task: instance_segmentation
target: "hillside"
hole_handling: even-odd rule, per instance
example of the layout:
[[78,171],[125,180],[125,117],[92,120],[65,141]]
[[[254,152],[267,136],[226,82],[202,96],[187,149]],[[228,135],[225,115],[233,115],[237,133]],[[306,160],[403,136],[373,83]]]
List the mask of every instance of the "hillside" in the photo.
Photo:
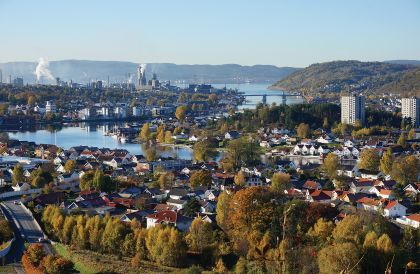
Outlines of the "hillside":
[[297,71],[275,83],[271,88],[293,91],[301,91],[308,94],[323,93],[331,93],[345,91],[372,93],[391,92],[397,92],[407,94],[415,94],[416,90],[420,85],[418,72],[420,68],[412,65],[383,62],[338,61],[314,64],[302,70]]
[[[268,65],[242,66],[234,64],[216,65],[182,65],[167,63],[150,63],[146,65],[146,76],[149,80],[153,73],[156,73],[161,80],[184,81],[187,83],[197,82],[208,83],[239,83],[247,81],[256,82],[266,82],[271,83],[287,76],[291,73],[297,70],[297,68],[285,67],[279,67]],[[127,81],[129,72],[132,76],[132,81],[135,81],[136,71],[138,64],[130,62],[110,61],[67,60],[50,62],[49,67],[51,72],[54,77],[59,77],[65,81],[71,80],[81,83],[86,83],[92,80],[106,80],[109,75],[111,82],[118,82]],[[36,79],[35,74],[36,62],[12,62],[8,63],[0,63],[0,68],[3,73],[3,82],[6,82],[8,75],[12,75],[12,78],[19,77],[23,77],[25,83],[35,83]]]

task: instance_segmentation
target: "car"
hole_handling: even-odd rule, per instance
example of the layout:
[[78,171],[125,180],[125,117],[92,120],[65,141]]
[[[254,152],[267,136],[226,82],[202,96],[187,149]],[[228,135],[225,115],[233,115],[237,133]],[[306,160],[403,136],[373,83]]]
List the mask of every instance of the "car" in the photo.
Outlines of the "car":
[[16,205],[20,205],[20,202],[18,201],[14,201],[15,206]]

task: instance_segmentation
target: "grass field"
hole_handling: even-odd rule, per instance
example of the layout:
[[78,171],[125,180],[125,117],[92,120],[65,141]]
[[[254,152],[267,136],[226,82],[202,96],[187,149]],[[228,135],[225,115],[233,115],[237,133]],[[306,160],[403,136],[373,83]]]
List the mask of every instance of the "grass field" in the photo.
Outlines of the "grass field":
[[144,261],[140,267],[136,268],[131,268],[130,258],[119,258],[113,255],[107,255],[85,250],[70,250],[65,245],[59,244],[54,244],[53,246],[57,253],[66,258],[72,260],[75,265],[75,269],[81,273],[86,274],[91,274],[101,272],[108,272],[128,274],[131,273],[182,273],[182,269],[158,266],[150,262]]

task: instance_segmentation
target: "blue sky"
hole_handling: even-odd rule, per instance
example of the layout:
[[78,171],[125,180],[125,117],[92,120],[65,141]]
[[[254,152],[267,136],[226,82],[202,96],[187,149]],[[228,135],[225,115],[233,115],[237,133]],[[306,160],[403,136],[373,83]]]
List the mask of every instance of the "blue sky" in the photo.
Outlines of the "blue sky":
[[117,60],[139,62],[171,62],[181,64],[215,64],[236,63],[245,65],[266,64],[301,67],[318,62],[353,59],[362,60],[420,59],[420,1],[414,0],[390,1],[386,0],[312,1],[248,0],[157,0],[141,1],[73,0],[69,1],[47,0],[42,1],[0,0],[0,62],[15,61],[36,61],[40,56],[51,60],[74,59],[103,60]]

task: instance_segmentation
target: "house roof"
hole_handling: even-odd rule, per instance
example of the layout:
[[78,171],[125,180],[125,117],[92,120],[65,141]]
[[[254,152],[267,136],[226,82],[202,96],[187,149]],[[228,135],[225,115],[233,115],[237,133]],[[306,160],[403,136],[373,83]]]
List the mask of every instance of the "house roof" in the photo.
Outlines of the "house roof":
[[359,199],[358,198],[357,203],[366,204],[364,205],[378,206],[380,205],[380,201],[379,200],[375,200],[371,198],[365,197],[363,197]]
[[163,222],[170,223],[176,223],[178,214],[174,211],[170,210],[165,210],[152,214],[148,215],[147,218],[155,219],[155,223],[159,223]]
[[309,180],[305,182],[303,186],[304,188],[311,189],[316,189],[320,186],[319,185],[318,183],[314,181]]
[[310,194],[313,200],[318,201],[323,200],[327,200],[331,199],[332,193],[332,191],[319,190],[315,190],[310,193]]
[[413,221],[420,222],[420,213],[415,213],[417,214],[412,214],[406,217],[409,219]]
[[385,209],[391,209],[393,207],[398,205],[399,204],[398,201],[394,201],[396,200],[388,202],[386,206],[385,205]]

